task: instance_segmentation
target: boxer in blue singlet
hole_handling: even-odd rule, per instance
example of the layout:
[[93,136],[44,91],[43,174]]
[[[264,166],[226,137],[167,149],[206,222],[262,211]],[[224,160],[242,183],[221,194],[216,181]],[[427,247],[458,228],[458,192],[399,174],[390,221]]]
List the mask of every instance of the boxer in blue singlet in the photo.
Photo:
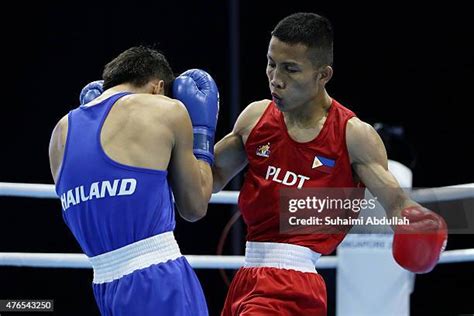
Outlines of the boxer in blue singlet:
[[[201,286],[193,270],[181,253],[173,235],[175,224],[173,194],[179,214],[186,220],[196,221],[205,215],[212,188],[213,141],[218,111],[218,90],[210,75],[201,70],[190,70],[175,79],[168,63],[162,54],[153,49],[140,46],[126,50],[106,65],[103,74],[103,82],[95,82],[85,87],[81,94],[81,105],[60,120],[52,133],[49,151],[51,169],[61,203],[65,222],[90,260],[94,269],[93,290],[101,314],[105,316],[160,315],[209,315]],[[172,87],[174,99],[169,97]]]

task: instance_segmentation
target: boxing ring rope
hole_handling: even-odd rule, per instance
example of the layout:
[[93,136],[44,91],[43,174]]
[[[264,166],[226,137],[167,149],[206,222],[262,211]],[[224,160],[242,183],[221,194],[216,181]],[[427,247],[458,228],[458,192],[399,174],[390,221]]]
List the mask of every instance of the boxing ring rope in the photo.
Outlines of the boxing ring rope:
[[[50,184],[41,184],[19,183],[0,182],[0,196],[22,197],[37,198],[58,198],[55,191],[54,185]],[[239,192],[228,191],[224,191],[212,195],[210,203],[227,204],[237,204],[237,200]]]
[[[0,253],[0,266],[32,267],[39,268],[92,268],[90,263],[86,255],[82,254],[54,253]],[[226,256],[204,255],[185,255],[192,267],[198,269],[237,269],[244,265],[244,256]],[[439,263],[454,263],[474,261],[474,249],[464,249],[462,250],[450,250],[443,253]],[[337,256],[326,256],[319,259],[316,265],[317,268],[322,269],[337,268]]]
[[[0,266],[34,267],[55,268],[92,268],[86,255],[82,254],[54,253],[31,253],[11,252],[9,253],[0,253]],[[410,196],[416,201],[421,203],[432,201],[435,190],[436,201],[446,201],[459,199],[474,198],[474,183],[435,188],[414,190]],[[0,182],[0,196],[39,198],[57,198],[53,185],[45,184],[10,183]],[[193,255],[185,255],[193,268],[206,269],[236,269],[240,267],[244,264],[244,256],[238,256]],[[469,262],[474,261],[474,247],[473,249],[451,250],[443,253],[439,263],[450,263]],[[231,191],[225,191],[212,195],[210,203],[231,204],[236,204],[239,192]],[[337,256],[326,256],[319,259],[316,266],[318,268],[337,268]]]
[[[415,190],[411,192],[411,196],[416,202],[423,203],[432,201],[433,197],[433,191],[436,190],[436,201],[443,201],[470,198],[474,198],[473,191],[474,187],[474,183],[470,183],[468,184],[464,184],[442,187],[438,188],[422,189]],[[57,196],[53,184],[40,184],[18,183],[0,182],[0,196],[24,197],[35,198],[57,198]],[[235,191],[223,191],[216,194],[213,194],[210,201],[211,203],[226,204],[237,204],[237,201],[239,192]]]

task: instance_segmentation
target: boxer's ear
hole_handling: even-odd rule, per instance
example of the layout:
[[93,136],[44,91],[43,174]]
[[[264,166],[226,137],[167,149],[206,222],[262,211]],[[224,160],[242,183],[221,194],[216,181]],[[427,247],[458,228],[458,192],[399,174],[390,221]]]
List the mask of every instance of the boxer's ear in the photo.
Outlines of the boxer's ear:
[[324,66],[320,68],[315,72],[315,79],[318,80],[324,85],[331,80],[331,79],[333,75],[333,70],[331,66]]
[[165,94],[164,85],[164,81],[162,80],[155,80],[157,81],[153,81],[152,84],[153,89],[152,94],[160,95],[164,95]]

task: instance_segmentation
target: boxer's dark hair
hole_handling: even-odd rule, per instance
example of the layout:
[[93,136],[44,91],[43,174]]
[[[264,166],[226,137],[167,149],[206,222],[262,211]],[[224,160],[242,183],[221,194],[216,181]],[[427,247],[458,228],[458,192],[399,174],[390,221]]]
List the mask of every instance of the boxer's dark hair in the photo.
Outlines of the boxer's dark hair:
[[127,49],[111,61],[105,65],[102,77],[104,81],[103,88],[105,90],[117,85],[125,83],[129,83],[137,87],[141,87],[151,80],[156,79],[164,80],[164,85],[165,95],[170,95],[171,85],[175,77],[171,68],[167,60],[163,54],[154,48],[142,46],[137,46]]
[[327,65],[331,66],[333,62],[333,29],[329,19],[314,13],[305,13],[301,12],[287,16],[279,22],[271,33],[275,37],[284,42],[291,45],[302,44],[310,48],[314,49],[313,59],[312,60],[314,65],[318,67]]

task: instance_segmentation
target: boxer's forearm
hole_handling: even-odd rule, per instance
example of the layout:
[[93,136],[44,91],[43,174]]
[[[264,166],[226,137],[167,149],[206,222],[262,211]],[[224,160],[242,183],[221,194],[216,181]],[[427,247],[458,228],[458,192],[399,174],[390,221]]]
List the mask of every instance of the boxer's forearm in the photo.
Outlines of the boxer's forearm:
[[205,208],[207,209],[207,206],[212,194],[213,184],[213,180],[212,171],[210,166],[207,162],[200,160],[198,160],[199,167],[200,171],[201,181],[202,194],[203,200],[205,204]]

